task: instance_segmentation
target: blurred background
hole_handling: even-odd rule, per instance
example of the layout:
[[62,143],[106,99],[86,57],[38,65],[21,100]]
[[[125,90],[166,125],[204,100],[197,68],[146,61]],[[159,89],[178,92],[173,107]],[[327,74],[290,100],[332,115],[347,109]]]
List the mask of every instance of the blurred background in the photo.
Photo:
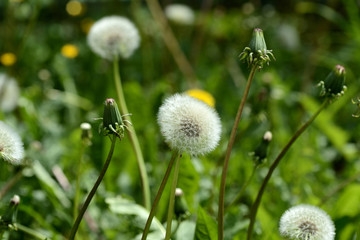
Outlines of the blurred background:
[[[99,122],[93,119],[101,117],[105,98],[116,98],[112,72],[112,63],[97,56],[88,47],[86,38],[91,25],[102,17],[112,15],[125,16],[135,23],[141,35],[141,46],[131,57],[120,61],[120,70],[126,99],[147,165],[153,199],[170,158],[170,152],[161,135],[156,120],[157,111],[165,97],[194,88],[202,89],[212,94],[223,125],[222,139],[218,148],[208,156],[193,158],[185,154],[182,160],[179,185],[184,191],[191,215],[183,228],[179,229],[174,239],[187,239],[194,232],[197,210],[199,205],[215,218],[222,163],[231,129],[249,71],[247,64],[238,61],[238,56],[249,43],[253,29],[257,27],[263,29],[268,49],[272,49],[276,59],[256,74],[239,128],[237,139],[232,154],[227,181],[226,203],[230,202],[251,174],[253,162],[249,154],[258,146],[265,131],[270,130],[273,134],[267,162],[257,170],[255,176],[238,204],[230,209],[225,219],[225,239],[245,239],[249,209],[270,164],[295,131],[321,104],[320,89],[317,84],[326,77],[337,63],[345,66],[347,74],[345,95],[326,109],[296,143],[286,156],[271,180],[259,211],[255,231],[259,239],[280,239],[277,229],[280,216],[287,208],[300,203],[317,204],[339,185],[360,171],[359,145],[359,119],[351,116],[358,111],[352,100],[360,96],[359,66],[360,62],[360,2],[356,0],[288,1],[224,1],[210,0],[188,1],[159,1],[164,10],[172,4],[185,4],[187,9],[173,15],[166,10],[167,22],[186,58],[185,70],[176,62],[179,56],[171,53],[164,41],[163,33],[145,1],[85,0],[81,1],[33,0],[0,0],[0,119],[16,129],[22,137],[26,152],[26,166],[14,167],[2,162],[0,166],[0,189],[14,179],[12,187],[0,198],[3,209],[14,194],[21,196],[17,222],[53,239],[65,239],[72,225],[72,203],[76,176],[75,167],[81,156],[80,123],[91,122],[93,129],[92,145],[86,149],[82,165],[81,180],[82,200],[91,187],[101,168],[109,147],[109,141],[98,133]],[[79,239],[132,239],[142,231],[144,220],[135,214],[126,215],[110,207],[117,195],[141,205],[142,199],[136,159],[126,136],[117,146],[114,159],[79,231]],[[356,179],[321,205],[335,221],[338,239],[356,239],[360,237],[360,183]],[[167,216],[167,191],[158,209],[157,217],[162,223]],[[7,237],[11,239],[34,239],[22,231],[12,231]],[[53,169],[60,169],[60,175]]]

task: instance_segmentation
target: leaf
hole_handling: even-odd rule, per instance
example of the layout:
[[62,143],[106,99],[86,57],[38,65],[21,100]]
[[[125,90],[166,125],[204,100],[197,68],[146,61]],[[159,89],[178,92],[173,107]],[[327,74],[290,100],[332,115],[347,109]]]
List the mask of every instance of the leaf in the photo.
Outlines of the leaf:
[[201,207],[199,207],[196,225],[195,232],[195,236],[194,240],[216,240],[218,236],[217,235],[217,224],[214,219],[207,214]]
[[[143,207],[130,200],[124,198],[120,196],[116,196],[118,197],[111,198],[107,198],[105,201],[109,206],[111,212],[123,215],[130,215],[137,216],[142,223],[142,224],[145,228],[145,224],[149,215],[149,212]],[[160,239],[165,237],[166,230],[164,228],[160,222],[154,217],[151,224],[150,231],[153,230],[149,234],[147,238],[148,239]],[[135,238],[137,239],[139,236]]]

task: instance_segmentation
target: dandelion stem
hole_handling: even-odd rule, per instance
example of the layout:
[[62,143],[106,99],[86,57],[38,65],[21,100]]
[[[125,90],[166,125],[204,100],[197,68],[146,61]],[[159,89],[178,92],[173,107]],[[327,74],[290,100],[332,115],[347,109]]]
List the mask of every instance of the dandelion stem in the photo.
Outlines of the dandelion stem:
[[255,221],[258,208],[260,204],[261,200],[262,197],[266,187],[272,175],[272,174],[280,162],[280,161],[284,156],[292,145],[297,139],[307,128],[316,118],[320,113],[329,103],[329,99],[327,98],[320,107],[314,115],[298,129],[276,158],[270,167],[268,172],[264,180],[263,181],[255,201],[251,208],[250,213],[250,223],[248,228],[247,239],[247,240],[251,240]]
[[159,0],[146,0],[148,6],[152,15],[159,27],[160,32],[166,45],[173,57],[180,70],[186,78],[190,87],[196,87],[196,77],[193,69],[191,65],[185,55],[181,49],[179,44],[175,36],[170,27],[164,14],[158,1]]
[[118,100],[119,98],[120,111],[126,121],[125,122],[128,131],[128,135],[133,149],[135,153],[138,166],[140,174],[144,205],[146,209],[150,209],[151,204],[150,195],[150,189],[145,165],[139,142],[135,130],[129,122],[131,122],[131,118],[130,118],[125,99],[122,87],[120,74],[118,65],[118,61],[116,57],[113,64],[114,72],[114,78]]
[[178,158],[179,158],[179,152],[175,150],[174,151],[171,158],[171,159],[169,163],[163,179],[160,186],[154,201],[150,212],[145,226],[141,240],[145,240],[148,234],[153,217],[154,217],[156,208],[162,195],[164,189],[166,185],[168,179],[171,172],[171,170],[175,160]]
[[169,203],[168,210],[167,223],[165,240],[169,240],[171,236],[172,233],[171,228],[173,215],[174,209],[175,196],[175,192],[177,184],[179,172],[180,160],[181,159],[177,158],[175,163],[175,167],[174,171],[172,184],[171,186]]
[[259,165],[257,164],[255,164],[252,170],[251,176],[250,176],[242,187],[238,194],[236,196],[230,204],[226,207],[225,212],[227,212],[229,208],[239,201],[243,193],[252,180],[255,174],[256,170]]
[[245,104],[250,88],[251,84],[258,66],[254,64],[251,69],[248,79],[246,87],[240,104],[238,110],[233,127],[231,133],[226,153],[224,161],[223,169],[221,178],[220,193],[219,197],[218,218],[218,240],[223,240],[224,210],[224,200],[225,190],[226,178],[231,151],[233,146],[238,126],[242,113]]
[[73,206],[73,213],[74,223],[76,220],[77,215],[78,217],[78,212],[80,193],[80,180],[81,164],[83,160],[84,156],[85,148],[85,144],[83,141],[81,146],[80,153],[80,158],[77,164],[76,171],[76,177],[75,194]]
[[110,150],[105,163],[102,169],[98,178],[90,192],[85,201],[85,202],[80,210],[80,211],[72,228],[70,233],[69,240],[73,240],[77,231],[84,214],[92,199],[95,194],[97,189],[101,182],[107,170],[111,160],[113,153],[117,137],[113,136],[111,140],[112,142]]
[[18,171],[11,179],[7,181],[0,191],[0,201],[6,193],[21,179],[23,175],[22,174],[22,169]]

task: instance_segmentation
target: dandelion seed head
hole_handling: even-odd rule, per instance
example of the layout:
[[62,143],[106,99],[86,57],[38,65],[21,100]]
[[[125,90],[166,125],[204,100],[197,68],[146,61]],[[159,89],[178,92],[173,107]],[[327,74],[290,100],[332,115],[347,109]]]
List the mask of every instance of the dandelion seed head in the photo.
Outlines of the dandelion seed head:
[[193,24],[195,20],[195,16],[194,12],[191,8],[186,5],[182,4],[171,4],[167,6],[164,11],[167,18],[171,21],[179,24],[186,25],[191,25]]
[[333,223],[331,219],[326,212],[319,208],[314,206],[308,205],[298,205],[287,210],[282,216],[280,220],[280,224],[279,231],[282,236],[290,239],[299,240],[333,240],[335,237],[335,228]]
[[131,56],[135,50],[139,47],[140,43],[140,37],[137,29],[133,23],[125,17],[115,16],[109,16],[101,19],[95,22],[92,26],[89,32],[87,40],[90,47],[95,53],[104,58],[110,60],[114,60],[115,57],[119,56],[123,58],[127,58]]
[[24,151],[23,144],[20,137],[14,130],[4,123],[5,122],[0,121],[0,157],[4,159],[6,161],[14,165],[20,165],[24,156]]
[[0,109],[5,112],[8,112],[14,110],[17,105],[20,94],[20,90],[17,83],[15,79],[5,74],[0,74]]
[[185,95],[175,94],[165,100],[164,104],[160,107],[158,115],[158,124],[159,122],[161,132],[165,139],[172,149],[176,149],[182,152],[187,152],[192,155],[203,155],[213,150],[217,146],[220,139],[221,129],[221,125],[219,117],[215,110],[203,102],[190,96]]

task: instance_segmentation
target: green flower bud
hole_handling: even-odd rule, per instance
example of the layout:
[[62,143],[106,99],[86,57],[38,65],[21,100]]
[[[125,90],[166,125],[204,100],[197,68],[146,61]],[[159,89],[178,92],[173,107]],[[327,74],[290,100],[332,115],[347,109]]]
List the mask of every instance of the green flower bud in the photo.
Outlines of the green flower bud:
[[11,199],[8,207],[5,212],[0,218],[0,228],[3,227],[8,227],[15,222],[16,222],[17,210],[17,208],[20,202],[20,198],[18,195],[14,195],[12,199]]
[[252,154],[256,165],[262,164],[266,159],[267,157],[268,146],[272,139],[272,134],[270,131],[266,131],[264,135],[261,142]]
[[240,60],[245,60],[247,61],[249,65],[256,65],[260,69],[263,67],[264,63],[270,64],[269,63],[271,60],[269,56],[270,55],[274,59],[275,59],[272,53],[272,50],[267,50],[267,48],[265,40],[262,29],[258,28],[254,28],[253,35],[248,48],[247,46],[240,55]]
[[117,105],[114,99],[109,98],[105,100],[104,107],[103,119],[102,130],[105,136],[113,134],[120,138],[122,138],[124,134],[124,130],[125,126],[121,116]]
[[184,194],[182,190],[183,189],[177,188],[176,187],[175,196],[174,211],[176,216],[179,218],[180,217],[185,217],[189,215],[190,214],[188,208],[188,206],[185,199]]
[[334,69],[330,72],[325,81],[321,81],[319,84],[322,88],[320,95],[323,96],[335,97],[339,97],[343,95],[345,90],[346,90],[346,86],[344,85],[346,72],[344,67],[340,65],[336,65]]
[[359,118],[360,116],[360,97],[358,97],[357,100],[354,100],[353,98],[352,103],[357,105],[358,109],[356,113],[352,114],[353,117]]

